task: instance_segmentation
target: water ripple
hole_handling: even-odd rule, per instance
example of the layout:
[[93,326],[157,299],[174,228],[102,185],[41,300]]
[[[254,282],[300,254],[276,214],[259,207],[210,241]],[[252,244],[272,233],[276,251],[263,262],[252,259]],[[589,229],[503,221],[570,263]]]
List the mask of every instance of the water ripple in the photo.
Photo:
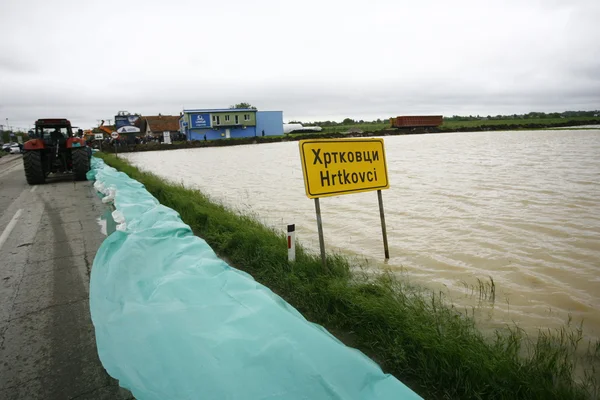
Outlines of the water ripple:
[[[479,279],[493,278],[497,285],[497,300],[491,312],[493,324],[515,321],[525,328],[552,327],[564,323],[568,313],[585,320],[584,329],[589,336],[600,337],[600,148],[600,130],[570,131],[463,133],[386,137],[385,142],[391,186],[384,194],[391,258],[385,268],[406,272],[411,280],[436,290],[445,289],[458,305],[476,305],[471,294]],[[297,143],[284,143],[130,154],[126,156],[135,164],[168,179],[198,188],[238,210],[256,215],[266,223],[283,230],[287,223],[296,223],[298,239],[314,249],[318,249],[313,202],[305,197]],[[321,199],[326,245],[331,248],[381,261],[383,256],[377,202],[375,192]]]

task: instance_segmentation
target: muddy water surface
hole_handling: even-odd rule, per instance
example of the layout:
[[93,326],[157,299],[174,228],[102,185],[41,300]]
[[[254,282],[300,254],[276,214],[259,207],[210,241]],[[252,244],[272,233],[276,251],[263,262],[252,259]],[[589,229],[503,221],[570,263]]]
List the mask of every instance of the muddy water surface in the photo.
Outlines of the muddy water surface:
[[[349,254],[367,257],[374,268],[389,268],[405,274],[411,281],[435,290],[444,290],[456,303],[469,306],[478,303],[478,279],[485,281],[492,277],[497,287],[494,305],[484,302],[482,316],[491,326],[513,321],[529,330],[539,327],[559,327],[571,314],[576,322],[584,318],[584,332],[591,337],[600,337],[600,159],[600,130],[566,130],[445,134],[386,137],[385,142],[391,186],[384,194],[391,258],[386,266],[382,264],[383,255],[376,192],[321,199],[326,246]],[[230,206],[283,230],[287,223],[296,223],[298,240],[318,250],[314,204],[305,196],[297,142],[216,148],[134,153],[126,155],[135,165],[171,180],[195,187]]]

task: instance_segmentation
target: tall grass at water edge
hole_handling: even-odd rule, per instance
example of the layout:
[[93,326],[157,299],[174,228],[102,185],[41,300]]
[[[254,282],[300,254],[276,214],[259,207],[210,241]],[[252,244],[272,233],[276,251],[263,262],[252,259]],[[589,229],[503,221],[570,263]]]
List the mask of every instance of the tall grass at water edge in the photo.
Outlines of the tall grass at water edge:
[[[492,337],[485,337],[477,328],[473,317],[460,312],[440,295],[417,288],[389,273],[350,273],[355,268],[347,258],[334,254],[327,254],[328,269],[323,269],[319,256],[298,245],[294,264],[287,262],[286,236],[247,216],[234,212],[197,191],[167,182],[150,173],[143,172],[121,159],[100,153],[105,162],[144,184],[147,190],[163,204],[179,212],[181,218],[221,256],[233,266],[249,273],[258,281],[271,289],[300,311],[308,320],[322,325],[346,344],[359,349],[379,363],[386,372],[391,373],[425,398],[462,399],[573,399],[598,398],[598,376],[600,361],[600,343],[583,343],[582,329],[567,327],[554,331],[540,331],[537,338],[528,337],[519,327],[509,327],[496,331]],[[480,297],[489,301],[496,286],[481,282]],[[574,379],[574,369],[582,365],[586,368],[585,378]],[[582,358],[574,357],[583,348],[587,354]]]

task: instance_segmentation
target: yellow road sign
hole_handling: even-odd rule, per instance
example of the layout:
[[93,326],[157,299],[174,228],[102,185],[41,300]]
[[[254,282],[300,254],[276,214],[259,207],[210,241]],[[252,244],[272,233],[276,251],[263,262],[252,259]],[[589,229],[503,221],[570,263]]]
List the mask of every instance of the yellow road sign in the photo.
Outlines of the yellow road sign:
[[383,139],[322,139],[318,140],[303,140],[299,142],[300,154],[303,171],[306,193],[309,198],[316,198],[376,190],[387,189],[389,185]]

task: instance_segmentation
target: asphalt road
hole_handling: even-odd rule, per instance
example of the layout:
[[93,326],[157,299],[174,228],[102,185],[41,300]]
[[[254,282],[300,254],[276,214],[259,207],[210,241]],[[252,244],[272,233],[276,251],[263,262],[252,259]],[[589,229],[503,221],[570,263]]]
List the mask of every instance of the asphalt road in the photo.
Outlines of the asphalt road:
[[97,219],[107,209],[94,193],[90,182],[73,182],[71,178],[59,180],[43,185],[30,187],[26,183],[20,154],[0,158],[0,399],[128,399],[133,397],[128,391],[120,389],[116,381],[107,375],[98,358],[94,330],[89,313],[89,283],[90,269],[96,252],[104,237]]

